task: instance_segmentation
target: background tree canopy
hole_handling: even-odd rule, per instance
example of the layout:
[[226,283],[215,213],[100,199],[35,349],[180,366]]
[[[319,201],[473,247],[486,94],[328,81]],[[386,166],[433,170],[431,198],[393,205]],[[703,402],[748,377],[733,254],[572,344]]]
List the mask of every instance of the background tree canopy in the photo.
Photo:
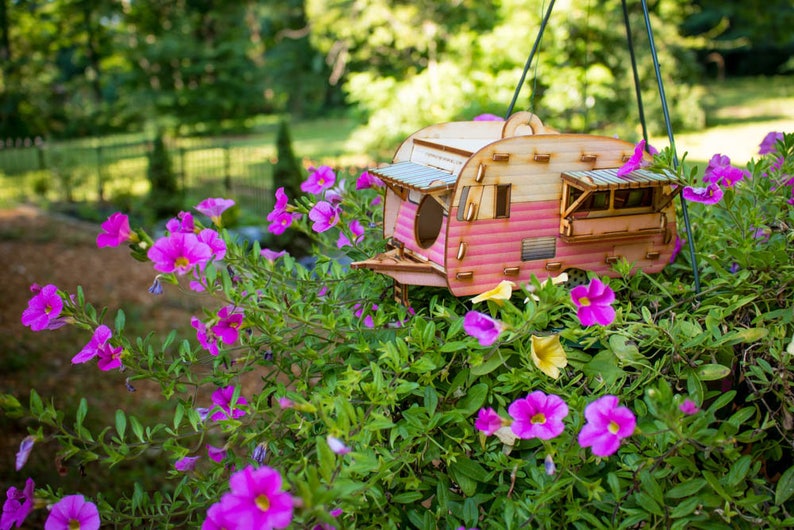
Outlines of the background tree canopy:
[[[354,113],[363,125],[355,139],[357,149],[374,150],[390,144],[427,123],[470,118],[481,111],[504,115],[548,2],[457,0],[267,0],[240,2],[129,0],[0,0],[0,137],[33,136],[72,137],[140,129],[153,122],[177,127],[184,134],[247,129],[257,115],[289,113],[296,117],[343,111]],[[534,110],[559,129],[599,131],[625,135],[636,134],[636,106],[620,0],[571,0],[558,2],[517,107]],[[717,1],[658,0],[650,3],[657,46],[677,128],[700,127],[702,118],[697,95],[686,86],[717,66],[721,75],[790,73],[794,38],[788,29],[794,22],[794,9],[787,0]],[[628,2],[650,126],[659,122],[658,104],[639,2]]]

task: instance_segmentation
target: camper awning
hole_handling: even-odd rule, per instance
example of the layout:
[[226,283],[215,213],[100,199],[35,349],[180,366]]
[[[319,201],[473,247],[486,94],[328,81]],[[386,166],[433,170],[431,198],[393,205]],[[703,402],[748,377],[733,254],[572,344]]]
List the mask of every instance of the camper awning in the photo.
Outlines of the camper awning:
[[658,187],[678,184],[676,177],[670,173],[664,175],[641,169],[635,170],[623,176],[617,176],[617,169],[597,169],[584,171],[570,171],[562,173],[563,180],[585,191],[595,191],[637,188]]
[[425,193],[442,191],[453,188],[458,177],[451,173],[427,166],[408,161],[404,161],[382,167],[366,170],[371,174],[376,175],[387,183],[420,191]]

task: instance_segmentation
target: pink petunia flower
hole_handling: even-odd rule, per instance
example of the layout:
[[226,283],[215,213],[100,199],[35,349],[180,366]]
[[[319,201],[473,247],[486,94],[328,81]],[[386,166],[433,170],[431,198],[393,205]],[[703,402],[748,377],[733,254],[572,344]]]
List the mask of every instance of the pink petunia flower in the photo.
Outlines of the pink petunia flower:
[[326,201],[318,201],[309,212],[309,217],[313,222],[312,228],[315,232],[320,233],[324,232],[339,223],[340,209],[332,205]]
[[116,247],[129,240],[132,233],[130,227],[128,217],[120,212],[117,212],[110,215],[106,221],[100,226],[104,232],[97,235],[96,241],[97,247],[101,248],[106,247]]
[[52,284],[48,284],[41,288],[28,302],[28,306],[23,312],[21,318],[22,324],[29,327],[33,331],[39,331],[47,329],[54,329],[63,325],[63,321],[57,318],[63,309],[63,301],[58,293],[58,288]]
[[196,331],[196,335],[197,339],[203,348],[208,351],[211,355],[216,356],[219,354],[219,350],[218,345],[219,339],[206,324],[196,317],[192,315],[191,320],[191,325]]
[[32,435],[25,436],[20,444],[19,449],[15,456],[15,470],[20,471],[27,462],[30,454],[36,441],[36,437]]
[[469,335],[477,339],[482,346],[490,346],[496,341],[503,328],[502,323],[482,313],[475,311],[469,311],[464,318],[463,327],[465,332]]
[[271,222],[268,227],[268,231],[275,235],[282,235],[294,220],[301,216],[297,213],[291,213],[287,211],[288,199],[283,187],[279,187],[275,193],[276,201],[273,210],[267,216],[267,220]]
[[101,325],[96,328],[92,337],[79,353],[74,356],[71,360],[72,364],[82,364],[92,359],[98,355],[100,350],[105,346],[112,337],[112,331],[107,325]]
[[[358,220],[356,219],[347,224],[350,231],[355,237],[355,242],[356,244],[360,243],[363,239],[364,235],[364,228]],[[340,232],[337,242],[337,247],[340,249],[346,246],[352,246],[350,240],[344,232]]]
[[551,394],[547,395],[541,391],[536,391],[529,394],[526,398],[518,399],[508,407],[508,413],[513,419],[511,429],[515,435],[523,439],[538,438],[544,440],[552,439],[560,434],[564,429],[563,419],[568,415],[568,406],[560,396]]
[[479,410],[477,418],[474,423],[476,429],[482,432],[487,436],[493,435],[495,432],[503,426],[503,420],[493,408],[483,408]]
[[98,368],[103,371],[107,371],[116,368],[122,368],[123,365],[121,360],[121,356],[123,352],[123,348],[120,346],[114,347],[109,344],[105,344],[104,346],[98,349]]
[[[648,162],[643,160],[644,156],[646,143],[644,139],[636,144],[633,155],[618,169],[617,174],[618,177],[622,177],[637,169],[647,166]],[[649,151],[650,153],[652,148],[649,145]],[[657,152],[654,148],[653,152]]]
[[177,471],[183,472],[187,472],[191,471],[195,468],[196,464],[200,457],[196,456],[191,457],[187,456],[180,459],[175,462],[174,466]]
[[6,499],[2,508],[2,514],[0,517],[0,528],[4,529],[9,529],[14,525],[19,529],[22,525],[27,517],[33,511],[33,502],[35,483],[31,478],[27,478],[24,489],[20,490],[13,486],[9,487],[6,493]]
[[315,169],[301,185],[301,190],[308,193],[315,194],[320,194],[324,190],[331,188],[336,180],[336,176],[333,170],[327,166],[322,166],[319,168]]
[[166,273],[175,273],[179,275],[183,275],[191,271],[197,266],[205,265],[213,253],[209,245],[199,240],[197,234],[178,232],[157,240],[148,252],[148,257],[154,264],[155,270]]
[[782,132],[773,132],[768,133],[761,142],[759,146],[759,150],[758,154],[763,155],[773,153],[777,150],[776,142],[784,140],[784,136]]
[[219,503],[215,503],[208,509],[206,518],[202,524],[201,530],[230,530],[237,527],[233,518],[234,513],[227,514],[223,506]]
[[577,308],[577,315],[582,325],[587,326],[598,324],[606,326],[610,324],[614,321],[616,315],[615,311],[611,306],[615,299],[615,294],[613,290],[602,282],[597,278],[593,278],[587,286],[581,285],[574,287],[571,291],[571,297]]
[[233,520],[233,528],[265,530],[287,528],[292,521],[293,515],[294,499],[289,493],[282,491],[282,478],[277,471],[267,466],[256,468],[250,466],[233,474],[229,479],[230,491],[222,496],[220,503],[227,517]]
[[209,458],[213,461],[217,463],[221,463],[225,459],[227,454],[227,450],[222,447],[216,447],[208,444],[206,446]]
[[327,442],[330,448],[335,454],[340,455],[344,455],[352,451],[341,439],[328,435],[327,438]]
[[238,340],[239,334],[239,329],[243,321],[243,312],[233,306],[225,306],[218,311],[218,322],[211,329],[214,335],[220,339],[224,343],[228,345],[234,344]]
[[692,399],[687,398],[679,405],[679,409],[685,414],[688,415],[692,415],[696,413],[700,410],[696,403]]
[[93,503],[88,501],[81,495],[70,495],[64,497],[53,506],[45,523],[44,530],[99,530],[101,522],[97,506]]
[[676,235],[676,239],[674,245],[669,261],[670,264],[674,263],[675,260],[682,249],[684,244],[685,240]]
[[260,255],[268,261],[275,262],[279,258],[284,256],[288,253],[286,250],[276,251],[266,248],[260,250]]
[[362,322],[366,328],[374,329],[374,320],[372,316],[371,312],[376,312],[379,307],[377,304],[372,304],[370,307],[370,311],[365,316],[364,311],[364,307],[360,304],[356,304],[353,309],[354,309],[354,315],[358,318],[363,318]]
[[205,229],[198,233],[198,240],[207,245],[210,249],[212,258],[216,260],[220,260],[224,259],[226,253],[227,247],[225,240],[221,238],[217,231],[210,229]]
[[697,187],[685,186],[682,190],[681,196],[686,200],[693,202],[697,202],[709,205],[717,204],[723,196],[723,191],[719,186],[711,182],[707,187]]
[[484,113],[474,117],[472,121],[504,121],[503,117],[490,113]]
[[235,201],[230,199],[218,198],[207,198],[199,203],[195,208],[201,213],[209,217],[216,226],[220,226],[223,212],[235,205]]
[[169,220],[166,224],[166,228],[169,233],[195,233],[195,223],[192,214],[189,212],[182,211],[176,217]]
[[363,171],[359,176],[356,181],[356,190],[359,190],[377,187],[381,187],[385,186],[384,182],[381,179],[367,171]]
[[238,418],[245,415],[245,411],[236,407],[249,404],[243,396],[238,397],[235,403],[231,403],[234,397],[235,387],[231,385],[216,390],[212,395],[212,402],[222,410],[217,411],[211,416],[211,420],[216,421],[232,418]]
[[708,165],[704,172],[703,179],[704,183],[732,187],[735,183],[744,178],[746,172],[731,165],[729,156],[715,154],[710,160]]
[[636,427],[636,419],[633,413],[626,407],[618,405],[618,397],[613,395],[605,395],[586,406],[584,413],[587,422],[579,433],[578,442],[581,447],[592,447],[593,454],[602,457],[609,456],[616,452],[622,440],[632,435]]

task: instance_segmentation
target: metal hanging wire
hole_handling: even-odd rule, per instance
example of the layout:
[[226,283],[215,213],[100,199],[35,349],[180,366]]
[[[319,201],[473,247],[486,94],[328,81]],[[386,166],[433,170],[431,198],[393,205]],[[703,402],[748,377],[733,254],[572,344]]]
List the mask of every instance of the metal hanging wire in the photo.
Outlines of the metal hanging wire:
[[[647,0],[641,0],[641,3],[650,52],[652,58],[663,115],[674,167],[677,168],[679,163],[674,138],[671,121],[652,29]],[[638,108],[639,118],[647,150],[648,142],[648,134],[641,92],[641,87],[637,65],[634,45],[631,33],[629,14],[626,0],[621,0],[627,39],[627,44],[631,62]],[[505,116],[505,120],[512,114],[525,79],[541,41],[555,4],[555,0],[551,0],[543,18],[533,45]],[[700,293],[701,289],[695,249],[686,201],[681,199],[681,208],[687,239],[688,248],[693,269],[694,287],[696,295]]]

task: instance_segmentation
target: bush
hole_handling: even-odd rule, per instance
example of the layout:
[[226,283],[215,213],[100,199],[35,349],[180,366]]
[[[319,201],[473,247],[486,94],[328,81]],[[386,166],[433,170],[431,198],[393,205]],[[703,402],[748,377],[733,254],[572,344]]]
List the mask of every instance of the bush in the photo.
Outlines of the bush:
[[182,192],[179,187],[176,174],[173,169],[172,162],[165,143],[163,131],[159,131],[152,144],[152,149],[149,155],[149,163],[147,174],[150,183],[149,202],[147,206],[156,219],[162,219],[175,215],[182,207]]
[[[93,461],[109,467],[145,457],[161,461],[168,485],[153,493],[131,483],[128,495],[93,499],[102,521],[120,528],[156,527],[367,528],[776,528],[794,525],[794,467],[791,462],[793,397],[791,387],[794,327],[790,295],[794,277],[794,217],[791,206],[794,134],[781,139],[743,172],[716,157],[699,182],[683,168],[671,168],[669,151],[657,156],[652,170],[678,172],[697,241],[700,292],[694,290],[692,257],[684,251],[661,275],[630,274],[630,263],[617,264],[617,278],[595,278],[578,287],[534,280],[514,292],[502,285],[474,299],[457,299],[443,291],[417,289],[412,310],[393,301],[385,277],[347,270],[340,262],[340,249],[355,260],[382,250],[375,190],[332,189],[326,173],[311,173],[306,186],[311,195],[291,204],[281,189],[269,218],[271,233],[299,229],[317,242],[316,265],[308,270],[291,257],[234,240],[223,228],[183,213],[169,224],[169,233],[154,243],[143,231],[128,231],[123,216],[112,216],[104,226],[104,244],[129,243],[135,257],[152,260],[160,273],[154,287],[203,289],[217,301],[192,319],[196,337],[127,337],[125,314],[95,310],[79,292],[65,293],[50,285],[39,289],[22,321],[39,331],[67,324],[85,329],[93,337],[72,363],[98,359],[98,367],[130,387],[140,380],[156,381],[174,414],[162,422],[120,410],[101,430],[86,427],[91,414],[83,400],[74,417],[67,417],[34,391],[24,407],[15,396],[1,396],[4,409],[32,422],[17,465],[45,439],[58,442],[57,461],[74,468]],[[35,496],[37,506],[56,502],[69,492],[30,487],[27,495],[16,489],[9,494],[10,509]],[[225,202],[196,207],[212,220]]]

